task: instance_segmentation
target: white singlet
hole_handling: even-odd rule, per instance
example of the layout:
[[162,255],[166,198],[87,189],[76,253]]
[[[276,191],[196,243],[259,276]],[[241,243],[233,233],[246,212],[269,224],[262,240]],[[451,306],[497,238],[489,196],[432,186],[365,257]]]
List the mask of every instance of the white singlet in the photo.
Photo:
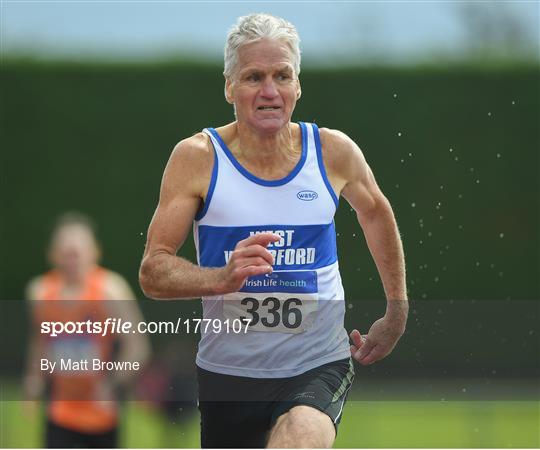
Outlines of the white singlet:
[[327,178],[323,163],[318,127],[314,124],[300,123],[302,138],[302,152],[299,162],[290,174],[279,180],[263,180],[253,175],[240,165],[217,132],[212,127],[204,130],[212,142],[215,154],[212,176],[204,208],[197,214],[194,224],[194,235],[199,265],[206,267],[224,267],[237,243],[255,233],[271,232],[281,236],[281,240],[269,245],[268,249],[274,256],[273,273],[249,278],[238,293],[203,298],[203,318],[217,319],[230,325],[251,320],[246,332],[236,333],[223,327],[221,333],[215,333],[210,326],[206,333],[202,328],[196,364],[206,370],[222,374],[258,378],[277,378],[294,376],[324,364],[349,357],[350,353],[347,334],[343,324],[345,310],[344,293],[338,266],[334,218],[338,200]]

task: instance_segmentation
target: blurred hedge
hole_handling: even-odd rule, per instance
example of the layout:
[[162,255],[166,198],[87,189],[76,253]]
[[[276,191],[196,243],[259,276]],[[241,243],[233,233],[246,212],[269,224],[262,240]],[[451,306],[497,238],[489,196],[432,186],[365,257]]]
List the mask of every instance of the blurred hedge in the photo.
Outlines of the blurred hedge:
[[[481,68],[351,69],[302,72],[303,95],[293,118],[345,131],[361,146],[380,184],[394,206],[406,248],[411,296],[420,299],[477,299],[538,298],[538,274],[539,224],[538,220],[539,88],[539,67],[503,68]],[[232,110],[224,100],[221,67],[184,64],[150,65],[100,65],[44,64],[3,61],[1,70],[2,100],[3,193],[1,299],[21,297],[27,279],[45,269],[44,249],[51,223],[59,213],[72,209],[82,210],[96,218],[105,255],[104,263],[127,276],[134,287],[146,230],[157,201],[161,176],[172,147],[181,139],[209,126],[217,126],[232,120]],[[349,299],[380,298],[383,292],[354,215],[343,199],[336,219],[342,271]],[[194,247],[190,244],[184,253],[192,259]]]
[[[539,216],[538,212],[539,98],[539,67],[386,68],[303,71],[301,77],[303,93],[293,118],[345,131],[360,145],[382,188],[393,205],[405,244],[411,298],[421,301],[480,300],[536,300],[539,296]],[[175,63],[160,65],[99,65],[27,63],[3,60],[1,72],[2,196],[2,246],[0,299],[21,298],[26,280],[46,269],[44,254],[51,223],[58,214],[75,208],[95,217],[104,249],[104,264],[125,275],[137,291],[137,274],[147,227],[157,202],[162,170],[175,143],[207,126],[218,126],[233,119],[231,107],[223,99],[222,67]],[[349,321],[365,322],[363,300],[384,298],[381,285],[355,216],[343,199],[336,217],[341,268],[349,305]],[[520,314],[529,326],[538,309],[536,302],[516,302],[512,318],[505,322],[505,309],[513,308],[511,301],[504,308],[485,305],[485,315],[474,309],[488,329],[491,318],[510,335],[516,330],[537,342],[537,338],[522,327]],[[436,309],[421,320],[427,328],[417,346],[429,345],[428,331],[438,319]],[[512,359],[513,363],[526,362],[531,369],[539,366],[530,349]],[[449,306],[446,311],[459,329],[460,315]],[[194,247],[190,241],[181,254],[194,259]],[[470,328],[463,339],[473,339],[483,331]]]

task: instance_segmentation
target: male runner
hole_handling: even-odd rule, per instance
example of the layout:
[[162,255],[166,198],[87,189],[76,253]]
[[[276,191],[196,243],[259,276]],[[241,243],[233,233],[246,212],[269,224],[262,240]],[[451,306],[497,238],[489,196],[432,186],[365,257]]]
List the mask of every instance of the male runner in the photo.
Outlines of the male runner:
[[[306,123],[291,123],[291,115],[301,94],[299,38],[293,24],[263,13],[241,17],[229,33],[225,50],[225,98],[234,108],[236,121],[215,129],[211,127],[179,143],[173,151],[163,177],[159,203],[148,232],[148,240],[140,272],[140,283],[147,296],[158,299],[203,298],[203,317],[223,322],[250,321],[246,333],[203,331],[197,358],[201,419],[202,447],[329,447],[333,444],[344,403],[354,377],[350,355],[364,366],[388,356],[404,331],[408,309],[403,251],[397,226],[388,200],[383,196],[358,146],[343,133]],[[387,300],[387,313],[373,324],[364,340],[356,329],[351,332],[352,346],[343,327],[344,293],[338,267],[333,217],[341,195],[355,210],[383,282]],[[199,266],[175,255],[183,244],[193,223]]]
[[[100,253],[91,221],[83,215],[76,213],[68,213],[59,219],[53,232],[48,256],[53,269],[31,281],[27,288],[33,324],[24,386],[27,400],[36,400],[46,393],[48,398],[46,413],[47,421],[45,445],[49,448],[107,448],[116,447],[118,443],[119,406],[117,400],[118,388],[127,383],[136,373],[125,371],[108,372],[103,370],[93,370],[93,358],[105,361],[123,360],[138,362],[142,367],[149,354],[149,343],[143,334],[90,334],[85,330],[81,333],[62,333],[52,337],[50,333],[41,333],[42,322],[84,323],[88,320],[104,323],[109,318],[118,318],[135,324],[142,319],[129,285],[121,276],[98,265]],[[57,363],[43,371],[42,359]]]

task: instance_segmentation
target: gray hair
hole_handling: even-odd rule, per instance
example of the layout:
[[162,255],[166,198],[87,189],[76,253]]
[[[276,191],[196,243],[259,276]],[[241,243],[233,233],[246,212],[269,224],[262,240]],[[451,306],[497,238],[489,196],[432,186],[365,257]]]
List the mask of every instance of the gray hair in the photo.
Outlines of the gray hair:
[[293,59],[293,64],[296,76],[300,74],[300,67],[301,55],[299,45],[300,39],[297,31],[294,25],[284,19],[268,14],[262,13],[258,13],[240,17],[228,33],[224,54],[224,77],[230,78],[238,62],[238,49],[242,46],[259,40],[265,38],[276,40],[280,40],[287,44],[292,53]]

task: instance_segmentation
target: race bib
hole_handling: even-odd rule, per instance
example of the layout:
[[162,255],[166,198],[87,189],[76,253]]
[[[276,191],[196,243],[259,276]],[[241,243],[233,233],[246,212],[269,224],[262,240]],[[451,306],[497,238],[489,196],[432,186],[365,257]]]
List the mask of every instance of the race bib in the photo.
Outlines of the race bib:
[[318,308],[317,271],[304,271],[282,272],[277,271],[269,274],[249,278],[239,292],[223,295],[223,311],[225,319],[250,321],[249,331],[292,333],[303,333],[313,325]]
[[[49,359],[56,361],[60,361],[61,360],[74,362],[79,361],[91,361],[95,358],[100,358],[101,355],[99,346],[95,339],[91,339],[87,337],[76,336],[63,337],[59,336],[52,339]],[[84,373],[84,371],[74,370],[64,370],[64,372],[69,372],[75,375],[78,374]]]

